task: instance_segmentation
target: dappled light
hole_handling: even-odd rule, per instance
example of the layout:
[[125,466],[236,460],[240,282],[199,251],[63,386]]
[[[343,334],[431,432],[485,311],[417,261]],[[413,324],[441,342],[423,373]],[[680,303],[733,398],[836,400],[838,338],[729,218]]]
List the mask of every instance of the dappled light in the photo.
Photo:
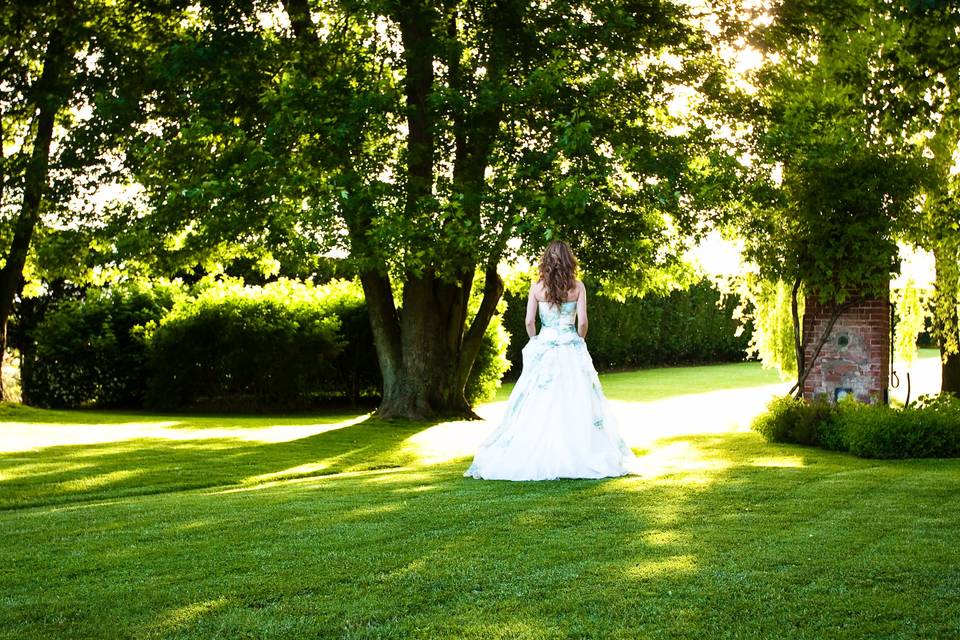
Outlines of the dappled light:
[[627,572],[630,577],[642,580],[646,580],[660,578],[666,575],[674,576],[692,573],[697,570],[698,566],[695,556],[689,555],[676,555],[660,559],[652,559],[629,568]]
[[436,2],[147,2],[95,1],[0,4],[0,442],[0,640],[92,639],[333,638],[344,640],[505,640],[678,638],[893,639],[960,638],[960,244],[955,203],[960,199],[960,3],[944,0],[813,2],[670,0]]
[[217,598],[196,602],[176,608],[164,616],[162,620],[151,626],[152,630],[159,632],[169,632],[179,627],[193,623],[203,615],[208,615],[226,606],[229,602],[226,597],[222,596]]
[[139,470],[119,470],[111,472],[92,476],[84,477],[62,483],[61,488],[67,492],[80,492],[99,488],[109,486],[118,482],[131,479],[141,474]]
[[[461,475],[474,451],[498,424],[507,403],[499,401],[477,407],[483,420],[430,423],[384,422],[368,415],[254,416],[175,416],[165,417],[115,413],[22,411],[17,421],[0,424],[0,505],[27,505],[50,500],[58,502],[115,495],[211,487],[224,492],[266,490],[285,485],[306,487],[319,479],[362,477],[365,482],[381,483],[423,472],[423,483],[431,484],[430,468],[448,465],[455,476]],[[675,383],[672,396],[658,392],[655,401],[611,401],[612,410],[626,441],[640,457],[638,479],[645,480],[667,476],[698,484],[722,478],[718,473],[731,464],[718,447],[707,447],[694,437],[699,434],[744,434],[751,419],[783,385],[756,385],[753,377],[748,384],[701,393],[679,393]],[[697,389],[696,381],[705,376],[701,368],[686,368],[695,383],[679,389]],[[614,376],[624,385],[629,374],[603,375],[604,384]],[[662,374],[676,377],[684,372],[679,370]],[[103,424],[91,419],[103,415]]]
[[761,467],[772,467],[799,468],[804,466],[803,460],[800,456],[782,455],[784,456],[766,457],[761,457],[753,458],[750,462],[751,465]]
[[329,463],[324,462],[322,463],[308,463],[273,472],[258,475],[247,478],[246,482],[260,483],[283,479],[289,479],[311,475],[314,475],[331,467]]
[[331,421],[325,419],[315,422],[305,421],[299,424],[272,424],[269,419],[247,419],[248,424],[239,423],[235,426],[222,427],[198,425],[191,425],[189,419],[115,423],[111,424],[88,423],[58,424],[39,424],[31,422],[7,422],[0,424],[0,452],[26,451],[43,447],[97,444],[150,438],[175,441],[233,439],[245,442],[274,443],[291,441],[354,425],[365,420],[369,416],[362,415]]
[[[767,630],[805,620],[803,610],[856,606],[856,585],[867,584],[883,599],[890,593],[923,612],[936,584],[946,584],[941,562],[955,556],[956,503],[946,496],[956,489],[956,464],[871,462],[836,453],[768,443],[746,429],[750,418],[777,385],[679,396],[650,402],[614,402],[614,411],[640,461],[639,475],[607,479],[546,482],[485,482],[462,477],[473,446],[494,427],[504,403],[481,406],[485,421],[427,423],[385,422],[373,417],[316,419],[317,431],[292,440],[275,437],[290,419],[250,418],[246,438],[133,439],[2,454],[4,520],[18,540],[27,536],[32,544],[4,547],[1,560],[36,578],[6,585],[14,615],[23,615],[43,597],[76,603],[92,590],[108,594],[102,615],[124,616],[129,625],[159,636],[197,634],[242,636],[246,630],[275,628],[281,618],[306,636],[319,627],[347,637],[408,637],[415,628],[430,636],[616,635],[626,620],[638,636],[655,627],[681,637],[687,630],[734,629],[747,638],[756,624]],[[903,594],[899,578],[910,572],[935,578]],[[912,551],[901,548],[904,531],[925,542]],[[61,549],[68,530],[72,552],[37,555],[35,549]],[[794,609],[768,603],[768,593],[799,602]],[[162,427],[171,431],[204,435],[204,428]],[[830,576],[822,592],[804,587]],[[68,613],[62,605],[43,605],[59,616]],[[93,615],[77,619],[76,625],[97,624]],[[131,599],[151,606],[127,607]]]
[[658,445],[655,450],[640,458],[637,470],[639,477],[646,479],[658,478],[669,475],[682,474],[684,483],[700,483],[712,481],[717,478],[716,472],[727,468],[734,464],[731,460],[709,454],[690,441],[681,440],[679,441],[669,441]]
[[[749,430],[750,420],[762,410],[772,397],[785,391],[788,385],[780,383],[776,384],[678,395],[645,402],[611,401],[611,407],[625,439],[634,450],[646,449],[661,439],[686,434],[740,432]],[[444,422],[430,427],[412,435],[404,443],[404,450],[415,456],[420,464],[436,464],[469,457],[498,424],[507,405],[501,401],[485,404],[477,410],[485,422],[465,421]],[[645,459],[644,469],[656,474],[668,468],[683,468],[684,464],[696,466],[696,461],[681,462],[683,458],[697,459],[697,452],[675,449],[666,452],[656,451],[657,458]],[[610,376],[604,375],[604,385]]]
[[[456,421],[437,424],[411,436],[404,443],[404,449],[414,454],[420,464],[437,464],[470,456],[489,433],[491,428],[491,422],[488,418],[483,424],[473,421]],[[481,415],[497,415],[497,411],[502,413],[502,403],[498,403],[495,407],[487,406],[480,408]]]

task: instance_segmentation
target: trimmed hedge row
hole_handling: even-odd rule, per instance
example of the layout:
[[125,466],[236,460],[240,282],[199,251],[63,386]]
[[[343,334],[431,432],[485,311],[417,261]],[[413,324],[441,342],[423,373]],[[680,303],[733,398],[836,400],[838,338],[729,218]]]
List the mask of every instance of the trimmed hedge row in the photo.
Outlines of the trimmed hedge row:
[[755,419],[751,426],[769,441],[819,446],[829,449],[849,452],[864,458],[923,458],[960,457],[960,400],[949,394],[923,396],[914,404],[905,408],[865,404],[848,397],[833,405],[823,399],[810,403],[790,397],[777,398],[770,403],[766,412]]
[[[52,407],[117,406],[162,409],[283,409],[309,407],[335,399],[356,401],[376,398],[381,392],[381,379],[363,294],[358,284],[342,280],[316,286],[286,279],[258,287],[222,281],[203,284],[190,293],[178,286],[126,286],[108,292],[92,291],[82,300],[62,302],[50,310],[32,333],[33,347],[26,355],[23,370],[24,401],[29,404]],[[465,393],[473,404],[493,397],[507,364],[505,354],[508,337],[498,318],[489,326]]]
[[160,409],[187,407],[227,409],[237,402],[254,407],[294,407],[315,395],[342,391],[342,382],[357,372],[340,372],[336,365],[350,338],[356,341],[360,336],[344,337],[339,312],[358,304],[347,282],[315,287],[292,281],[282,280],[259,287],[225,283],[202,290],[198,295],[181,300],[151,333],[148,351],[149,380],[146,401],[147,406]]
[[147,380],[145,327],[160,320],[173,306],[176,298],[182,295],[182,289],[174,286],[129,285],[112,291],[91,291],[85,298],[63,300],[44,315],[43,319],[29,334],[30,349],[23,352],[21,371],[22,400],[26,404],[51,407],[78,407],[94,402],[107,406],[143,406]]
[[[584,280],[588,292],[589,330],[587,341],[595,367],[601,371],[655,365],[741,361],[745,359],[750,337],[749,328],[737,336],[739,324],[733,316],[738,302],[732,295],[723,299],[720,291],[706,278],[685,290],[674,291],[667,295],[628,299],[622,302],[595,295],[595,288],[589,280]],[[529,282],[514,287],[506,295],[508,305],[504,322],[512,336],[525,336],[525,312]],[[512,365],[508,375],[517,377],[521,370],[523,341],[514,340],[506,354]]]

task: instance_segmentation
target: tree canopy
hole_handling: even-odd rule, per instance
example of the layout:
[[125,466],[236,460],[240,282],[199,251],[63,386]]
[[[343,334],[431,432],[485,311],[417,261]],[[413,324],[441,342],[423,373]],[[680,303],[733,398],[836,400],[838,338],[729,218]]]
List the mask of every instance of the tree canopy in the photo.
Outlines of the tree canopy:
[[[717,1],[704,6],[649,0],[363,0],[261,0],[140,3],[60,0],[54,3],[17,3],[0,8],[0,120],[3,142],[0,234],[8,247],[0,280],[0,319],[4,324],[25,283],[232,272],[255,278],[355,276],[363,285],[384,383],[383,415],[417,417],[470,413],[462,393],[482,338],[503,293],[500,265],[534,259],[550,238],[568,239],[584,265],[612,296],[664,288],[684,274],[683,249],[717,223],[740,235],[769,300],[791,298],[795,350],[799,350],[798,297],[801,293],[839,304],[852,294],[879,293],[897,267],[896,240],[908,239],[935,252],[938,266],[938,333],[945,358],[957,351],[958,246],[955,173],[958,10],[951,3],[928,0],[900,5],[868,0],[784,0],[769,6]],[[733,79],[731,53],[748,45],[764,53],[764,62],[739,91]],[[136,195],[104,205],[92,192],[113,181]]]
[[[679,86],[715,97],[723,88],[721,71],[694,19],[683,5],[657,2],[315,2],[288,0],[281,4],[203,2],[195,5],[150,68],[152,92],[143,103],[152,120],[130,137],[126,165],[146,191],[150,214],[125,221],[131,253],[181,267],[205,261],[247,258],[305,264],[291,254],[340,251],[361,279],[371,312],[385,385],[384,414],[417,415],[463,411],[462,390],[482,335],[503,291],[497,265],[521,256],[532,258],[553,236],[569,239],[590,271],[614,288],[641,290],[662,286],[665,274],[680,269],[679,249],[719,198],[712,171],[731,160],[712,143],[707,123],[691,114],[682,124],[669,105]],[[467,302],[476,279],[484,294],[477,313],[468,318]]]

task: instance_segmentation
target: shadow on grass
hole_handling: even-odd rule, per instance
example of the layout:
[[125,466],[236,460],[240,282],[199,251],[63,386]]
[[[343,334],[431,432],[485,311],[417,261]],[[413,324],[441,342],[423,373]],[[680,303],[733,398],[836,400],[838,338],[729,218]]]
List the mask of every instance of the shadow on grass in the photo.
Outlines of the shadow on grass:
[[136,410],[72,409],[62,410],[37,408],[15,403],[0,403],[0,423],[20,423],[73,426],[86,426],[132,424],[161,424],[168,428],[201,429],[213,427],[232,428],[259,428],[269,425],[282,425],[312,423],[326,423],[339,421],[358,416],[357,412],[345,411],[312,411],[264,414],[246,413],[189,413]]
[[122,440],[93,444],[52,446],[34,450],[0,454],[0,509],[5,509],[193,489],[216,486],[263,482],[352,471],[398,467],[415,462],[416,455],[402,445],[410,436],[429,428],[433,424],[397,421],[385,422],[371,417],[361,422],[282,442],[247,442],[232,438],[172,440],[158,438]]
[[[953,542],[960,533],[959,461],[875,462],[808,448],[767,444],[753,433],[676,436],[658,441],[644,456],[648,473],[637,477],[519,483],[463,479],[464,461],[354,475],[304,478],[275,485],[237,486],[93,505],[84,509],[41,509],[0,514],[12,534],[0,558],[16,575],[0,577],[8,602],[0,618],[25,637],[334,637],[338,638],[753,637],[950,637],[960,551]],[[373,421],[295,442],[260,445],[222,462],[227,468],[253,454],[271,462],[234,474],[235,479],[332,458],[345,467],[376,454],[388,461],[421,425],[378,425]]]

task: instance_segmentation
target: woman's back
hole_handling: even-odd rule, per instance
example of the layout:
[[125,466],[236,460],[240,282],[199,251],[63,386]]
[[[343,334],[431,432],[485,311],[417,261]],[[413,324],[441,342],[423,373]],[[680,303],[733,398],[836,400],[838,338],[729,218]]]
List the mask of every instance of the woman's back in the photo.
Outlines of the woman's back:
[[526,323],[529,337],[536,334],[535,318],[539,316],[542,327],[560,326],[567,327],[575,327],[581,337],[585,337],[588,323],[587,319],[585,287],[580,280],[574,279],[570,288],[559,304],[549,298],[547,289],[542,280],[531,284],[526,315]]
[[[637,460],[620,436],[610,413],[583,337],[587,327],[585,290],[582,283],[573,277],[574,258],[565,244],[554,242],[546,251],[541,266],[541,280],[531,286],[528,298],[526,325],[531,339],[523,349],[523,369],[509,397],[503,421],[479,449],[466,475],[478,478],[518,480],[539,480],[557,478],[599,478],[628,474]],[[539,315],[541,330],[537,333],[536,320]]]
[[559,305],[542,300],[538,301],[538,311],[542,327],[546,328],[549,327],[561,329],[575,329],[577,314],[577,300],[566,301]]

